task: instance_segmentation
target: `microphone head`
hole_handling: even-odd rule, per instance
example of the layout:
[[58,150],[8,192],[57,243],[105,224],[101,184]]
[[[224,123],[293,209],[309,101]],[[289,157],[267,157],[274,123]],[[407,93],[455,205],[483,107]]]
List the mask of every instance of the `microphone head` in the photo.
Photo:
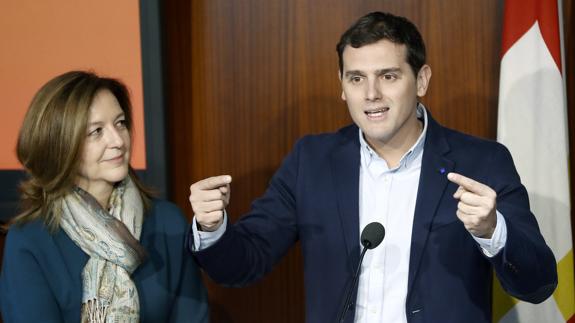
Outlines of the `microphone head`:
[[368,249],[372,249],[377,247],[381,243],[384,238],[385,234],[385,230],[382,224],[378,222],[373,222],[366,225],[361,234],[361,242],[364,247]]

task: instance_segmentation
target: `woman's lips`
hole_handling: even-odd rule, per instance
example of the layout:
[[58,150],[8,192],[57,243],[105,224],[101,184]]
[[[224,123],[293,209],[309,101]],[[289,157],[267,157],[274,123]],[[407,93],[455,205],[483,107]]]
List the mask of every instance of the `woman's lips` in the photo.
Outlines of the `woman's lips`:
[[104,160],[104,162],[119,163],[123,162],[124,158],[124,157],[123,153],[122,155]]

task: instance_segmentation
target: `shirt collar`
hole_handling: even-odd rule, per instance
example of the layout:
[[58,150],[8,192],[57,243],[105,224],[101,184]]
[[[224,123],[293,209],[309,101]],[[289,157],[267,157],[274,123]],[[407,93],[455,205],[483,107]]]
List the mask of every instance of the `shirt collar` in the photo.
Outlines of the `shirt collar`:
[[[416,113],[419,120],[423,122],[423,129],[420,135],[417,140],[411,148],[404,154],[400,160],[399,166],[395,169],[405,168],[409,167],[411,162],[417,158],[423,151],[424,144],[426,135],[428,122],[428,118],[425,106],[421,103],[418,103],[417,109]],[[361,129],[359,129],[359,138],[360,142],[362,159],[364,159],[365,165],[368,166],[372,163],[371,162],[378,159],[382,159],[369,145],[365,139],[363,133]]]

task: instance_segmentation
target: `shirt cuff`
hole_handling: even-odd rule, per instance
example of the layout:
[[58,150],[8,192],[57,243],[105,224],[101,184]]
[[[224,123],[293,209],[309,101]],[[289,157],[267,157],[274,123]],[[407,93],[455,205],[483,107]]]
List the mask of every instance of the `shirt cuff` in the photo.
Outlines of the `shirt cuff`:
[[480,238],[473,235],[472,236],[479,245],[486,256],[490,258],[498,254],[505,246],[507,238],[507,229],[505,220],[503,216],[500,212],[496,210],[497,220],[497,224],[491,239]]
[[195,216],[193,218],[192,222],[192,226],[193,242],[192,251],[199,251],[207,248],[211,246],[217,242],[221,238],[225,232],[227,227],[227,214],[225,210],[224,211],[223,223],[217,230],[209,232],[207,231],[199,231],[198,228]]

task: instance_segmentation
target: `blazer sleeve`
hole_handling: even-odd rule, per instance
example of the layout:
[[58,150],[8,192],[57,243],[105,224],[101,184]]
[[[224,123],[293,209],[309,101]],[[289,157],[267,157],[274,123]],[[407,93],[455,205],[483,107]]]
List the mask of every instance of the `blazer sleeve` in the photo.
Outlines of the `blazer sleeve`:
[[5,322],[63,322],[56,300],[45,273],[42,269],[37,258],[41,257],[45,258],[50,256],[40,254],[34,247],[35,241],[28,232],[17,228],[9,230],[6,240],[0,282],[0,296],[2,315]]
[[491,167],[494,171],[491,181],[497,192],[497,208],[505,218],[507,229],[507,239],[505,247],[494,257],[490,259],[496,274],[504,290],[516,298],[533,303],[540,303],[549,297],[556,288],[558,279],[557,274],[556,260],[551,250],[546,243],[540,231],[535,217],[530,210],[528,195],[526,189],[521,183],[509,151],[500,144],[498,149],[492,158]]
[[[199,251],[191,251],[205,272],[217,283],[235,287],[244,286],[260,279],[271,270],[276,263],[286,254],[290,247],[294,245],[298,238],[296,214],[296,193],[298,182],[299,152],[303,144],[301,139],[296,144],[293,150],[285,159],[272,178],[264,195],[253,202],[250,212],[244,216],[234,225],[230,225],[222,237],[214,245]],[[187,239],[194,240],[189,235]]]

